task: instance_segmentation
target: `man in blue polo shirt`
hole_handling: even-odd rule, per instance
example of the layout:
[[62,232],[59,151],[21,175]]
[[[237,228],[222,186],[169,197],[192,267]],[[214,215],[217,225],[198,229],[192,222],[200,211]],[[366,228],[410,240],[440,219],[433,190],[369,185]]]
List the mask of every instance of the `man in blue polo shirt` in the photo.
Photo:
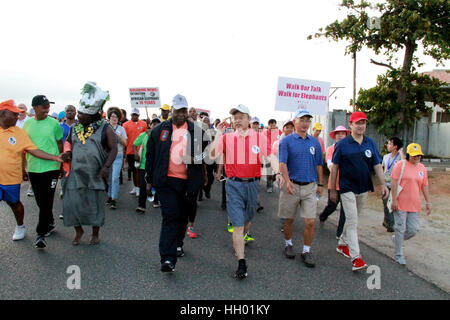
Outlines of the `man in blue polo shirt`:
[[315,263],[310,249],[314,234],[314,225],[316,216],[317,204],[317,194],[322,194],[323,182],[323,171],[322,166],[323,162],[322,151],[319,141],[307,133],[311,123],[312,115],[306,110],[298,110],[294,119],[295,132],[281,140],[279,147],[279,152],[280,172],[283,178],[286,183],[281,187],[279,202],[279,217],[285,219],[283,230],[285,238],[285,248],[284,253],[287,258],[295,258],[292,241],[293,225],[298,206],[300,206],[300,216],[305,219],[305,227],[303,236],[304,242],[303,251],[301,255],[303,261],[307,267],[314,267]]
[[369,267],[361,257],[360,252],[357,231],[358,216],[361,212],[368,195],[368,191],[374,191],[372,180],[372,170],[374,170],[381,184],[381,189],[383,198],[387,197],[389,192],[385,183],[383,170],[381,165],[382,159],[374,142],[371,138],[364,136],[367,126],[368,119],[363,112],[357,111],[352,114],[349,120],[349,125],[351,130],[351,134],[337,143],[335,149],[332,160],[333,165],[331,171],[331,187],[330,198],[333,202],[337,202],[336,180],[339,169],[339,184],[341,201],[344,207],[346,220],[343,233],[339,240],[338,249],[347,246],[352,262],[352,270],[355,271]]

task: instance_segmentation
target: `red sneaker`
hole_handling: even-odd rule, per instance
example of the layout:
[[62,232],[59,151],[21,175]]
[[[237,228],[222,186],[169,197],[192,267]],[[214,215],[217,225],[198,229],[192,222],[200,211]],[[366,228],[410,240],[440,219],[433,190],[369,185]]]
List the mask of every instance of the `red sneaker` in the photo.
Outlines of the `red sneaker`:
[[187,232],[188,236],[193,239],[196,238],[197,238],[197,234],[194,231],[193,227],[188,227]]
[[347,258],[351,258],[350,257],[349,249],[347,245],[338,245],[337,249],[336,250],[337,252],[341,254]]
[[352,261],[352,271],[355,271],[363,269],[368,267],[368,265],[363,261],[361,257],[357,258]]

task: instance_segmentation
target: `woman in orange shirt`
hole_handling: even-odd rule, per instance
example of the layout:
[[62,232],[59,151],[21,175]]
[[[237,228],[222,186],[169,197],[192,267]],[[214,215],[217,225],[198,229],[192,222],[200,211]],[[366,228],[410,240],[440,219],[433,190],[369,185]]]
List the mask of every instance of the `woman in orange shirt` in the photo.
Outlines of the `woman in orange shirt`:
[[[404,266],[406,263],[403,252],[403,241],[411,238],[419,231],[419,218],[421,210],[421,205],[420,192],[422,192],[426,201],[426,211],[428,216],[431,212],[431,204],[429,195],[427,169],[420,162],[423,155],[420,144],[413,143],[408,145],[406,159],[399,162],[395,165],[391,176],[392,198],[392,209],[394,212],[394,218],[395,222],[394,227],[395,233],[392,238],[395,246],[394,260]],[[401,188],[398,194],[398,183]]]

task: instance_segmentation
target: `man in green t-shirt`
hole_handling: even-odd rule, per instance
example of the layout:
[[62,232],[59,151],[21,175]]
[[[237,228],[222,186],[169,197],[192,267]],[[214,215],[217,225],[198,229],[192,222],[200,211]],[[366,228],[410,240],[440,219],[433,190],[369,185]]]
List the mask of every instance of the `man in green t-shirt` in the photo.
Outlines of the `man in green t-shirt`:
[[[145,213],[146,209],[147,192],[146,191],[146,182],[145,178],[146,170],[145,172],[146,158],[147,144],[151,130],[161,122],[160,118],[155,118],[151,121],[149,129],[147,131],[140,134],[133,144],[134,157],[136,161],[140,161],[140,165],[137,168],[139,173],[140,189],[138,204],[136,211],[138,213]],[[153,207],[159,207],[158,200],[155,192],[153,203]],[[139,148],[143,150],[140,157],[138,153]]]
[[[38,235],[35,245],[38,248],[46,248],[45,236],[49,236],[52,231],[55,227],[52,209],[53,205],[54,195],[61,167],[59,162],[47,160],[43,160],[28,154],[26,155],[28,176],[34,193],[37,205],[39,208],[39,219],[36,231]],[[23,128],[27,133],[37,148],[53,155],[58,155],[62,153],[63,149],[63,131],[57,120],[48,116],[51,102],[43,95],[33,97],[32,106],[35,112],[35,117],[27,120],[24,124]]]

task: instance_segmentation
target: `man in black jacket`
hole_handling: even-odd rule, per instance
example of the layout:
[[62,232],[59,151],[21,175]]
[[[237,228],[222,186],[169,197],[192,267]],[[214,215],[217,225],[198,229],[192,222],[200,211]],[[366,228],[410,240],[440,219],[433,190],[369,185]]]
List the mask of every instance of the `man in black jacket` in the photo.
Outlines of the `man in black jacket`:
[[196,194],[203,185],[206,173],[204,167],[205,149],[208,143],[205,133],[201,128],[188,121],[187,101],[184,96],[178,95],[173,98],[173,114],[172,118],[163,122],[152,130],[147,146],[146,176],[147,190],[153,186],[160,198],[162,217],[162,225],[159,245],[162,272],[174,272],[177,258],[184,255],[182,247],[188,221],[188,216],[191,211],[197,209]]

